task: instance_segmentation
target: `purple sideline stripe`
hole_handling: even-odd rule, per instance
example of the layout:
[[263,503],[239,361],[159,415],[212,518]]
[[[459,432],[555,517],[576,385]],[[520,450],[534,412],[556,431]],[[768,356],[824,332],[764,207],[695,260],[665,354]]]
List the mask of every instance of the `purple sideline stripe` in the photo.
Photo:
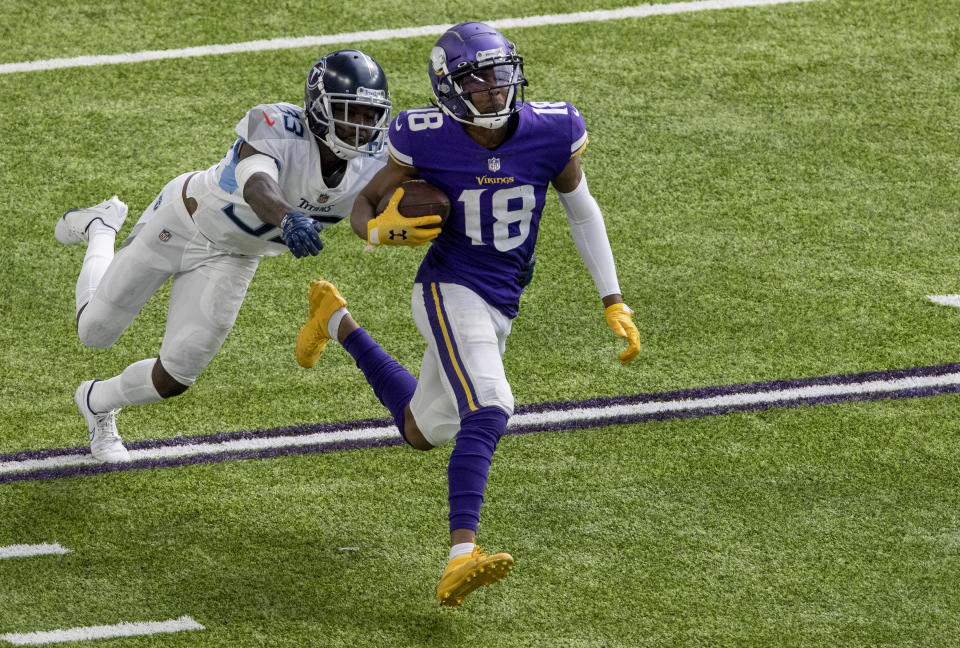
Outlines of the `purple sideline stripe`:
[[[515,414],[523,414],[713,397],[731,394],[745,394],[824,385],[839,385],[917,377],[937,376],[960,372],[960,362],[907,369],[857,373],[811,378],[716,386],[629,396],[602,397],[570,402],[549,402],[518,406]],[[730,413],[848,402],[914,398],[960,393],[960,383],[886,391],[840,394],[764,402],[627,415],[599,416],[587,419],[509,426],[505,434],[513,435],[549,431],[565,431],[663,420],[700,418]],[[246,450],[232,450],[224,452],[141,460],[120,464],[87,464],[0,474],[0,484],[52,479],[154,468],[163,468],[251,459],[258,459],[346,450],[403,445],[403,440],[398,436],[394,438],[369,439]],[[379,418],[336,423],[325,423],[269,429],[145,440],[127,443],[129,449],[148,449],[196,444],[214,444],[228,441],[328,433],[392,425],[392,419]],[[84,446],[0,454],[0,462],[20,461],[76,454],[89,454],[89,447]]]

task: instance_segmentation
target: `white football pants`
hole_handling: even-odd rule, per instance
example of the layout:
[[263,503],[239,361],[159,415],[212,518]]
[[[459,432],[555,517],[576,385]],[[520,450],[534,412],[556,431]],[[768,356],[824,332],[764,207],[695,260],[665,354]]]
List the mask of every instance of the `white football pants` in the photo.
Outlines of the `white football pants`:
[[147,301],[169,278],[173,277],[165,332],[159,356],[164,369],[181,384],[191,385],[216,354],[233,326],[261,257],[234,254],[218,249],[200,233],[183,204],[182,188],[188,172],[169,182],[143,214],[131,234],[114,257],[78,322],[78,332],[81,342],[88,347],[103,348],[111,347],[132,322]]
[[467,287],[448,283],[415,283],[412,297],[412,310],[415,323],[428,344],[422,362],[417,386],[410,405],[418,427],[428,442],[435,446],[451,442],[459,431],[461,418],[482,407],[495,406],[512,415],[514,408],[514,400],[502,361],[506,340],[512,328],[512,321]]

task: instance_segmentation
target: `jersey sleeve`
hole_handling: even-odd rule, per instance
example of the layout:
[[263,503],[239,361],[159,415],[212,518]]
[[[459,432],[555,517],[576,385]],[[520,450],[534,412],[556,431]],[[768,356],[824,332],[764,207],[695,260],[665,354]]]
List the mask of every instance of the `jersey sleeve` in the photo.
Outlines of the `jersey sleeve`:
[[394,117],[391,123],[389,131],[387,148],[390,156],[394,161],[403,166],[410,167],[414,166],[413,150],[409,135],[410,131],[408,122],[407,111],[402,111]]
[[585,122],[581,114],[573,105],[568,103],[570,122],[570,158],[580,155],[586,148],[588,141]]
[[259,152],[274,158],[282,163],[292,141],[304,141],[306,130],[302,114],[292,106],[287,106],[276,104],[264,104],[253,107],[238,124],[235,129],[237,134]]

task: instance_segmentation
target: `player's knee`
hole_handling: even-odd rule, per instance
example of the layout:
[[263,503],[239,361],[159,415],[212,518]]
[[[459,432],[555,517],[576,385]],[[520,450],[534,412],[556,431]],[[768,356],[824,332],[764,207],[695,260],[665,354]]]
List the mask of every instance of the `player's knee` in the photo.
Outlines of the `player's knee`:
[[[515,407],[515,401],[510,384],[503,376],[499,380],[491,381],[479,387],[479,403],[480,407],[477,411],[496,409],[502,411],[509,418],[513,414]],[[461,419],[471,413],[464,411],[460,411]]]
[[415,449],[424,451],[433,449],[435,446],[428,441],[420,430],[416,422],[409,406],[407,406],[405,413],[403,436],[406,442]]
[[515,407],[515,402],[511,392],[508,390],[504,393],[500,394],[486,403],[484,409],[496,410],[504,414],[508,418],[513,415]]
[[85,310],[80,313],[77,323],[77,333],[80,341],[85,347],[103,349],[111,347],[117,340],[122,332],[109,320],[99,319]]
[[173,377],[164,367],[160,359],[158,358],[152,370],[152,379],[154,387],[160,396],[165,399],[175,397],[187,391],[192,383],[188,384]]

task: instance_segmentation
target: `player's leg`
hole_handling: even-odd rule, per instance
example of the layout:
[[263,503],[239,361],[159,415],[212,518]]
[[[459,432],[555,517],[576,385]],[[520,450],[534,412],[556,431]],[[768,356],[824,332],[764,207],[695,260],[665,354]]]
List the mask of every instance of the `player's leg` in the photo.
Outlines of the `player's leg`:
[[[455,412],[459,420],[459,429],[448,466],[449,512],[451,546],[450,559],[437,590],[438,601],[443,605],[453,607],[477,587],[497,582],[508,574],[513,565],[513,557],[505,553],[486,555],[474,543],[492,457],[514,406],[512,393],[506,379],[502,361],[505,340],[510,331],[511,321],[466,287],[450,284],[419,284],[415,287],[423,298],[414,300],[415,321],[429,344],[428,353],[436,354],[447,397],[448,417]],[[446,426],[429,426],[430,419],[421,408],[429,399],[421,399],[419,387],[412,404],[413,414],[421,424],[425,437],[436,445],[448,441]],[[426,383],[421,374],[421,386]]]
[[[106,348],[112,345],[135,318],[145,303],[176,270],[179,257],[176,251],[168,247],[161,252],[152,248],[149,237],[143,237],[133,245],[129,239],[114,256],[112,237],[107,245],[108,235],[97,224],[101,222],[111,229],[110,216],[125,210],[110,204],[105,207],[106,219],[92,219],[87,229],[88,249],[77,288],[77,331],[81,342],[88,347]],[[118,375],[108,380],[86,380],[74,392],[74,402],[87,424],[92,456],[98,460],[112,462],[130,461],[130,457],[117,431],[115,417],[121,406],[152,402],[159,398],[152,388],[143,386],[143,378],[150,375],[154,359],[147,359],[131,365]],[[66,214],[58,230],[65,230],[71,223],[76,237],[76,221],[86,210]],[[98,259],[96,248],[100,236],[104,238],[102,254]],[[58,240],[69,239],[71,232],[57,231]],[[101,264],[107,254],[111,259],[104,269]],[[152,210],[148,208],[141,220]]]
[[[111,346],[133,320],[146,302],[170,276],[181,270],[190,243],[196,237],[182,203],[172,198],[179,197],[184,175],[168,183],[155,203],[146,210],[135,228],[138,235],[129,237],[114,257],[89,303],[82,310],[78,319],[78,333],[84,345],[103,348]],[[89,380],[82,383],[74,394],[75,403],[88,425],[92,456],[103,461],[127,461],[129,456],[116,429],[115,416],[121,407],[152,403],[170,395],[154,377],[162,374],[162,365],[157,358],[148,358],[131,364],[118,375],[106,380]]]
[[81,311],[91,299],[113,258],[116,236],[128,213],[127,205],[114,196],[106,201],[85,209],[70,209],[58,221],[55,228],[55,236],[60,243],[67,245],[83,242],[88,244],[75,289],[75,314],[79,315]]
[[[381,401],[387,407],[408,443],[419,449],[428,449],[458,437],[448,477],[450,482],[451,526],[451,556],[437,592],[441,605],[456,606],[475,588],[502,580],[513,566],[513,558],[508,554],[485,555],[473,542],[492,454],[514,404],[502,367],[503,342],[509,333],[510,321],[486,305],[477,295],[462,287],[446,285],[453,294],[455,315],[446,336],[440,330],[449,325],[444,307],[436,298],[425,298],[428,289],[417,283],[412,300],[414,319],[428,343],[419,382],[387,353],[359,326],[346,309],[346,302],[330,282],[320,281],[311,284],[309,317],[297,339],[297,358],[302,366],[313,366],[329,339],[337,339],[354,358]],[[458,375],[459,391],[454,389],[448,376],[456,375],[449,361],[454,356],[466,372],[466,388]],[[461,421],[458,404],[464,405],[466,414]],[[479,313],[481,324],[473,326]]]
[[88,413],[101,412],[100,416],[110,415],[111,429],[102,430],[98,435],[91,434],[91,449],[96,458],[106,461],[123,461],[125,451],[112,419],[113,415],[123,407],[149,404],[184,393],[217,353],[235,321],[259,258],[221,255],[200,266],[176,274],[172,286],[165,334],[158,357],[141,360],[127,367],[121,374],[103,381],[86,381],[78,390],[78,406],[90,422]]
[[[184,174],[172,180],[163,188],[155,201],[144,211],[130,235],[115,255],[111,252],[109,265],[97,274],[98,264],[95,259],[85,260],[77,290],[77,328],[80,341],[86,346],[96,348],[111,347],[133,321],[148,299],[181,267],[184,245],[190,240],[189,227],[183,221],[183,217],[189,218],[179,198],[184,179],[190,174]],[[94,220],[90,226],[91,232],[99,221]],[[92,233],[87,256],[93,243]]]
[[152,378],[155,385],[167,398],[181,394],[191,386],[217,353],[234,325],[248,288],[258,266],[260,257],[225,254],[218,254],[205,260],[199,265],[174,277],[171,293],[166,330]]
[[308,295],[310,307],[307,323],[302,327],[297,339],[296,352],[298,362],[305,367],[312,367],[330,339],[337,339],[354,359],[373,389],[375,394],[392,415],[400,433],[413,448],[424,450],[433,448],[423,437],[409,413],[408,405],[417,386],[416,378],[383,349],[353,318],[346,308],[347,302],[329,281],[313,281]]

